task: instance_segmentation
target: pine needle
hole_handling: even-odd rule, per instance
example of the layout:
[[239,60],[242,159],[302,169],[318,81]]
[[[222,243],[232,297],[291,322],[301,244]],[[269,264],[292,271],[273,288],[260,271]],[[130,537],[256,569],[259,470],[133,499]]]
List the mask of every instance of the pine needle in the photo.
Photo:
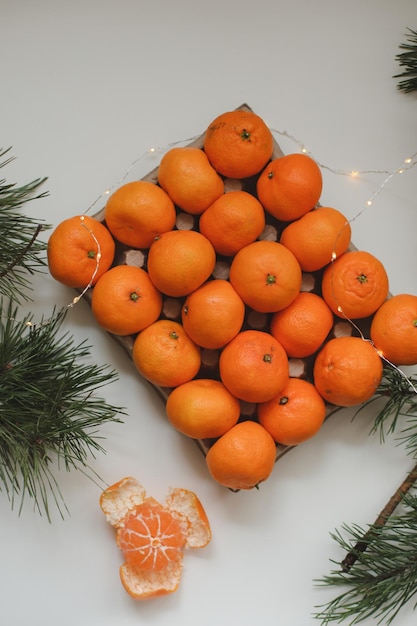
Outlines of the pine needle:
[[[352,552],[352,546],[363,540],[363,537],[369,537],[366,550],[358,553],[356,561],[348,571],[338,568],[318,581],[321,585],[332,586],[343,589],[342,593],[325,605],[319,607],[315,617],[320,620],[322,625],[345,622],[350,625],[357,624],[370,617],[376,618],[378,624],[385,623],[389,626],[406,604],[417,597],[417,498],[409,494],[403,498],[404,510],[401,514],[389,516],[383,526],[370,526],[366,530],[356,525],[344,525],[341,532],[337,531],[331,535],[343,550]],[[417,607],[417,601],[412,608]]]
[[109,404],[96,394],[100,388],[117,379],[117,374],[106,366],[102,367],[89,363],[90,351],[85,342],[75,345],[72,337],[67,334],[58,334],[68,309],[52,313],[49,319],[34,324],[30,315],[18,322],[18,309],[9,304],[6,308],[0,301],[0,481],[13,506],[17,497],[21,500],[20,510],[26,497],[31,498],[36,509],[50,518],[48,500],[52,497],[63,515],[61,504],[65,505],[55,475],[56,469],[62,467],[67,471],[77,469],[94,478],[89,462],[97,452],[104,452],[100,442],[99,429],[108,421],[120,422],[118,415],[123,413],[123,409]]
[[[46,197],[48,192],[37,193],[38,190],[47,179],[42,177],[22,186],[7,183],[5,179],[0,179],[0,294],[18,302],[30,300],[28,293],[31,287],[30,278],[35,272],[42,271],[46,264],[45,256],[46,244],[38,239],[39,234],[50,227],[45,224],[41,224],[33,218],[22,214],[19,209],[29,201]],[[10,163],[14,159],[10,157],[0,162],[0,168]],[[5,150],[0,149],[0,159],[9,152],[10,148]]]
[[417,90],[417,31],[410,29],[408,29],[407,39],[408,43],[401,44],[399,49],[404,50],[396,56],[396,60],[398,61],[400,66],[405,68],[403,72],[394,76],[394,78],[399,78],[403,79],[398,82],[398,89],[404,91],[406,94]]

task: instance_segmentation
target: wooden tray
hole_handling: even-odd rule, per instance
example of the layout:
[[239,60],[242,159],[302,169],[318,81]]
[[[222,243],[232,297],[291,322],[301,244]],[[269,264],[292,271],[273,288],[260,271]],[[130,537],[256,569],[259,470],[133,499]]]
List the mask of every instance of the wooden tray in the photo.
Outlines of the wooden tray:
[[[147,250],[131,249],[116,241],[116,253],[113,265],[127,264],[147,269]],[[219,378],[218,371],[218,361],[220,350],[212,350],[202,349],[202,365],[197,377]],[[312,373],[315,355],[304,359],[289,359],[290,375],[313,382]],[[243,329],[268,330],[271,315],[258,313],[247,307]],[[164,297],[161,318],[181,321],[181,308],[185,298]],[[281,231],[285,225],[266,213],[266,226],[259,239],[279,241]],[[242,180],[225,179],[225,191],[236,190],[244,190],[256,196],[256,176]],[[327,341],[333,337],[360,334],[348,321],[334,316],[334,325],[328,336]],[[312,273],[303,273],[302,291],[309,291],[320,294],[321,276],[323,270]],[[177,209],[176,229],[198,229],[198,216],[187,214]],[[212,278],[228,278],[230,259],[218,256]],[[135,336],[121,337],[109,333],[132,360],[132,349]],[[256,405],[241,402],[241,420],[256,419]],[[193,440],[205,455],[215,440]],[[148,181],[158,184],[158,165],[140,180]],[[157,387],[151,384],[161,399],[165,403],[172,389]],[[203,149],[205,133],[186,145]],[[294,447],[277,444],[277,460]],[[369,332],[369,320],[362,320],[358,325],[359,330],[366,336]],[[326,403],[326,419],[341,407]],[[284,155],[278,143],[274,140],[273,159]],[[104,207],[92,217],[104,224]],[[85,293],[85,297],[91,305],[92,289]],[[247,104],[243,104],[237,109],[252,110]],[[352,243],[349,249],[356,249]]]

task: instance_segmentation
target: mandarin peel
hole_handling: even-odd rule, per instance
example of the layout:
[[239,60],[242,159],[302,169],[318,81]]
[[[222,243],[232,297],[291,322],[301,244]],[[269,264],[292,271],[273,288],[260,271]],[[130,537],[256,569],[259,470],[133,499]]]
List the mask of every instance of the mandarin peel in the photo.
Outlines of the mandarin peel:
[[205,548],[211,540],[211,531],[210,524],[202,504],[194,493],[185,489],[171,488],[163,504],[148,496],[141,484],[133,478],[127,477],[104,490],[100,497],[99,503],[108,523],[112,525],[116,532],[116,544],[123,554],[124,562],[120,567],[120,579],[125,590],[135,599],[144,600],[175,592],[181,580],[184,552],[186,548]]

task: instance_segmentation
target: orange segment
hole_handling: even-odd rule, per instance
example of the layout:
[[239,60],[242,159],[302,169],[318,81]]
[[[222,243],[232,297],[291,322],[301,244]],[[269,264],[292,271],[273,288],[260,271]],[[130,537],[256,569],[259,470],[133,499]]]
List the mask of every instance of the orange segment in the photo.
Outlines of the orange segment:
[[118,544],[123,553],[126,562],[144,570],[161,571],[170,563],[177,561],[181,556],[181,552],[185,542],[180,523],[166,510],[154,500],[148,499],[143,504],[138,506],[125,520],[123,527],[118,530]]

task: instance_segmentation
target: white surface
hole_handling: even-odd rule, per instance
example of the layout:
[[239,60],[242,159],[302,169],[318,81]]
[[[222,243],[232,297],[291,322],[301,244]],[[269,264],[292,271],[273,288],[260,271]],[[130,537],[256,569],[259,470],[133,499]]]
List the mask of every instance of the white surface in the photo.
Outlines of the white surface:
[[[417,96],[398,93],[393,75],[400,71],[395,59],[407,28],[417,28],[416,0],[364,0],[355,2],[295,0],[220,1],[126,0],[3,0],[0,4],[1,114],[1,146],[12,146],[16,160],[1,173],[21,184],[46,175],[50,197],[32,205],[33,214],[51,224],[85,211],[100,194],[117,182],[135,160],[149,149],[200,134],[217,114],[246,102],[273,128],[290,133],[305,144],[318,161],[334,169],[395,170],[417,149]],[[174,595],[144,604],[132,601],[119,584],[118,567],[121,561],[112,533],[98,506],[99,488],[78,474],[63,474],[61,484],[71,514],[64,522],[55,514],[52,524],[32,513],[29,502],[20,517],[1,494],[0,576],[2,625],[114,626],[165,625],[314,626],[313,608],[334,596],[334,590],[317,589],[313,581],[331,570],[330,559],[342,558],[329,533],[344,523],[370,524],[411,467],[403,448],[391,439],[384,444],[367,435],[373,418],[369,411],[351,423],[352,411],[344,411],[325,424],[320,434],[279,461],[271,478],[257,491],[234,494],[210,481],[201,455],[192,442],[173,432],[166,422],[162,404],[115,343],[96,327],[86,302],[81,302],[68,316],[67,327],[77,340],[89,339],[95,362],[114,365],[121,379],[104,390],[108,401],[128,408],[124,424],[104,427],[106,454],[98,457],[93,467],[109,485],[128,474],[140,479],[153,497],[163,498],[170,484],[196,490],[210,517],[214,540],[205,550],[187,553],[181,589]],[[388,270],[392,292],[417,292],[416,202],[417,182],[415,169],[391,180],[366,212],[353,222],[353,242],[379,256]],[[385,177],[371,174],[354,180],[324,170],[323,202],[355,216]],[[47,276],[35,280],[34,315],[48,314],[55,304],[68,304],[74,294]],[[134,170],[141,176],[154,167],[156,161],[146,156]],[[396,623],[409,626],[417,619],[410,607],[402,612]],[[298,151],[298,145],[276,136],[285,152]]]

